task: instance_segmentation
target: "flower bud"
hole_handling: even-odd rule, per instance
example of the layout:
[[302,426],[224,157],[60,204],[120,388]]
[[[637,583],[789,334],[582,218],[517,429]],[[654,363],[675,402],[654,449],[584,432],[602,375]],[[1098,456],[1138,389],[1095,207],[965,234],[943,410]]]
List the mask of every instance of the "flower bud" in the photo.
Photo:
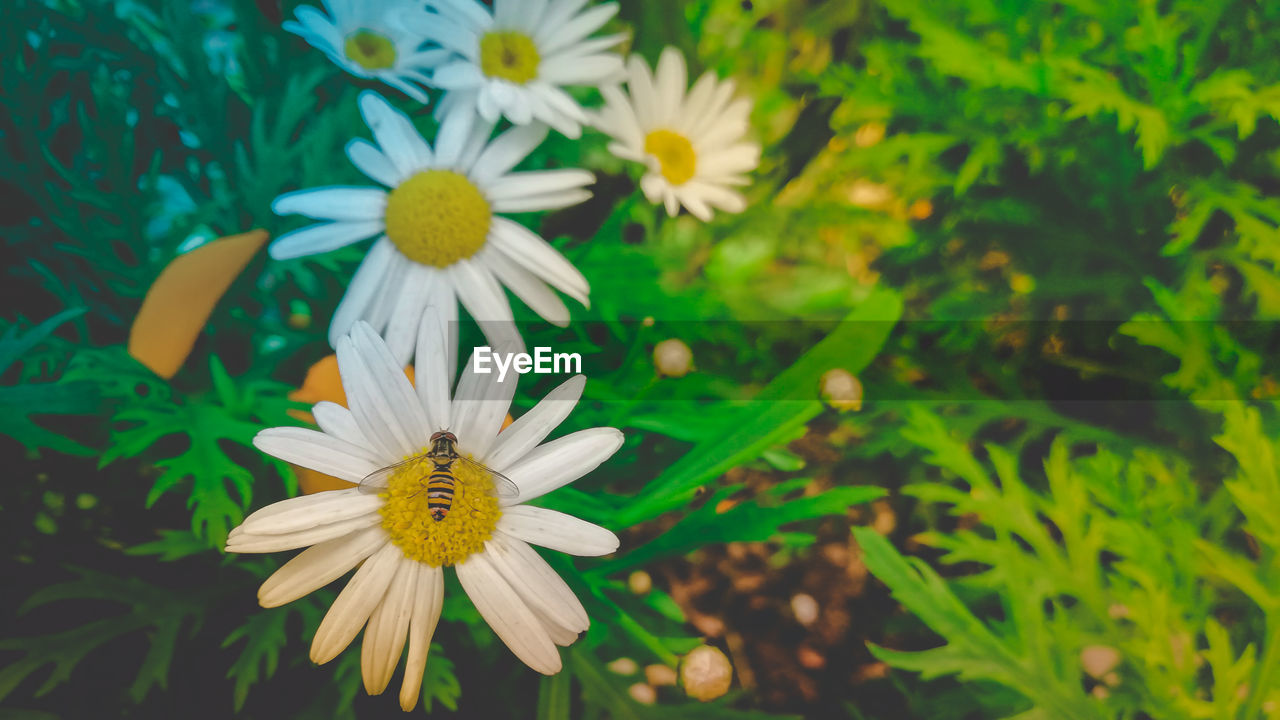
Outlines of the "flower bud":
[[1112,671],[1121,662],[1121,656],[1119,651],[1113,647],[1101,645],[1091,645],[1082,649],[1080,655],[1081,665],[1086,674],[1095,679],[1102,679]]
[[859,379],[843,368],[835,368],[825,372],[820,381],[820,389],[823,400],[836,410],[844,411],[851,410],[856,411],[861,410],[863,398],[863,387]]
[[641,704],[651,705],[656,702],[657,697],[655,688],[645,683],[637,683],[630,686],[628,691],[633,700]]
[[810,595],[803,593],[795,594],[791,599],[791,606],[793,613],[800,624],[806,626],[812,625],[819,618],[820,610],[818,602]]
[[653,359],[656,370],[661,375],[672,377],[684,377],[693,367],[693,357],[690,348],[681,340],[672,338],[663,341],[654,346]]
[[629,589],[633,594],[642,596],[648,594],[652,589],[653,584],[651,576],[645,570],[636,570],[629,575],[628,580],[628,585]]
[[609,663],[607,666],[610,671],[616,674],[624,676],[629,676],[635,674],[639,669],[638,663],[633,659],[625,657],[620,657]]
[[675,670],[668,666],[663,664],[652,664],[645,667],[644,671],[646,680],[649,684],[656,687],[663,686],[674,686],[677,682],[677,675]]
[[708,701],[724,695],[730,688],[733,673],[731,663],[722,651],[712,646],[704,645],[696,648],[685,656],[680,666],[680,680],[686,692],[690,697],[703,701]]

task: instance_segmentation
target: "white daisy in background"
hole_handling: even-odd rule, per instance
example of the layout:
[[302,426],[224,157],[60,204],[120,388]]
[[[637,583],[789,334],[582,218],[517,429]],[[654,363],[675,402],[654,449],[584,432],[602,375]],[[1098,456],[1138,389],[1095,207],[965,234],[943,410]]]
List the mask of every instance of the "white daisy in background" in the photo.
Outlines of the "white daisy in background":
[[594,126],[614,139],[608,149],[620,158],[644,163],[649,168],[640,185],[649,202],[662,202],[673,217],[682,205],[704,222],[712,218],[712,208],[734,213],[742,211],[747,203],[742,194],[730,188],[750,183],[745,174],[759,165],[760,145],[745,140],[751,103],[747,98],[733,99],[734,81],[721,81],[711,72],[704,73],[686,94],[687,72],[683,56],[671,46],[663,49],[655,77],[641,58],[631,55],[627,66],[629,96],[618,87],[602,88],[605,105],[593,118]]
[[281,501],[255,512],[228,536],[228,552],[265,553],[308,547],[265,580],[258,593],[261,606],[276,607],[305,596],[359,567],[328,611],[313,639],[310,656],[317,664],[334,659],[365,627],[361,661],[365,690],[375,695],[387,688],[407,640],[408,656],[399,702],[406,711],[416,706],[428,650],[442,608],[445,566],[454,566],[459,582],[484,619],[517,657],[540,673],[553,674],[562,668],[557,645],[568,646],[589,626],[589,619],[573,591],[529,544],[585,557],[613,553],[620,543],[611,531],[562,513],[523,504],[590,473],[620,447],[623,435],[615,428],[589,428],[543,444],[543,440],[573,410],[586,382],[582,376],[572,377],[504,430],[500,430],[516,387],[515,376],[500,384],[494,375],[473,374],[469,362],[451,401],[443,323],[433,309],[422,317],[415,389],[382,339],[363,322],[337,344],[338,362],[350,409],[324,401],[313,408],[320,431],[287,426],[259,432],[254,444],[269,455],[355,483],[383,468],[424,452],[434,432],[448,429],[456,435],[457,452],[507,476],[519,489],[516,497],[498,497],[494,476],[480,467],[456,462],[452,508],[442,520],[433,519],[429,505],[435,502],[424,489],[431,461],[422,457],[390,474],[380,495],[354,489],[328,491]]
[[540,120],[570,138],[578,138],[587,119],[584,111],[563,88],[569,86],[597,86],[621,76],[623,65],[621,56],[606,51],[625,39],[623,33],[589,38],[619,10],[616,3],[604,3],[583,11],[585,0],[495,0],[492,12],[474,0],[433,0],[432,5],[439,15],[415,16],[418,30],[460,57],[442,64],[432,76],[432,84],[448,91],[440,106],[445,112],[456,105],[473,105],[483,118],[494,123],[502,116],[517,126]]
[[353,75],[381,81],[399,90],[420,103],[428,102],[427,94],[418,86],[429,82],[427,72],[453,54],[440,48],[420,49],[426,39],[421,33],[409,28],[401,19],[407,13],[426,14],[419,3],[408,0],[323,0],[327,15],[310,6],[300,6],[294,11],[297,19],[283,22],[283,29],[299,36],[324,53],[335,63]]
[[371,237],[378,237],[351,281],[332,319],[328,338],[334,346],[359,319],[367,321],[386,338],[394,356],[403,366],[412,356],[421,313],[431,303],[442,309],[448,321],[456,320],[458,301],[483,328],[492,345],[499,345],[501,332],[518,336],[504,285],[545,320],[562,327],[569,323],[569,310],[548,285],[587,305],[590,286],[580,272],[538,234],[499,214],[550,210],[574,205],[591,196],[584,188],[595,180],[592,174],[580,168],[511,172],[546,137],[547,127],[538,123],[514,128],[489,141],[493,125],[479,120],[470,108],[458,108],[443,118],[433,151],[408,118],[371,90],[360,95],[360,110],[377,143],[356,139],[347,145],[347,156],[363,174],[387,187],[330,187],[293,192],[277,197],[272,206],[277,214],[297,213],[323,221],[280,236],[269,248],[273,259],[287,259],[330,251]]

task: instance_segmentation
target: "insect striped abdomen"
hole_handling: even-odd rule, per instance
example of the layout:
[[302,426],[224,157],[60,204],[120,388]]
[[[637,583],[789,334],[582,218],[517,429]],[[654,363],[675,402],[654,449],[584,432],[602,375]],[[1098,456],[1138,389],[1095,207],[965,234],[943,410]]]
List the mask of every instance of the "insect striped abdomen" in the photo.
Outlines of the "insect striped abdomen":
[[429,477],[427,485],[428,507],[432,517],[436,522],[444,519],[451,508],[454,495],[455,481],[450,466],[437,465]]

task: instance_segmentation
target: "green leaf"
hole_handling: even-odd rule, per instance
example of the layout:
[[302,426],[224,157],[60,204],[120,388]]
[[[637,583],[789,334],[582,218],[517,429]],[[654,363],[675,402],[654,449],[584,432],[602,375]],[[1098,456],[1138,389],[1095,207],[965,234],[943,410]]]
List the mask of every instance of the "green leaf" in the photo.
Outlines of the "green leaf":
[[439,644],[433,643],[429,652],[425,667],[421,693],[424,709],[429,713],[436,701],[453,712],[457,710],[457,702],[461,694],[461,686],[453,670],[454,665],[443,653],[443,649]]
[[[762,505],[755,499],[744,501],[721,511],[720,504],[741,489],[741,485],[723,488],[700,507],[683,518],[667,532],[617,559],[603,564],[592,571],[607,574],[644,565],[660,557],[687,552],[710,544],[734,542],[763,542],[774,538],[785,524],[835,514],[842,515],[852,506],[868,502],[885,495],[885,490],[878,487],[838,487],[810,497],[803,497],[778,504]],[[804,536],[812,543],[813,536]]]
[[138,556],[157,555],[162,562],[171,562],[207,551],[209,548],[205,541],[190,531],[186,530],[158,530],[162,539],[133,546],[125,549],[125,554]]
[[926,678],[954,674],[966,679],[987,679],[997,681],[1028,694],[1033,701],[1057,717],[1102,720],[1101,711],[1080,692],[1069,692],[1052,679],[1037,675],[1029,658],[1014,652],[961,602],[938,574],[918,558],[904,559],[884,537],[868,528],[856,527],[853,531],[869,571],[889,587],[894,597],[948,643],[944,647],[918,652],[904,653],[873,646],[872,651],[877,657],[895,666],[920,672]]
[[257,424],[233,417],[223,406],[198,403],[190,405],[139,406],[123,410],[116,415],[116,420],[135,424],[113,434],[113,446],[101,457],[104,465],[123,457],[139,455],[162,439],[178,433],[185,434],[188,440],[186,450],[154,463],[161,471],[147,497],[147,507],[153,505],[162,495],[188,479],[192,482],[188,503],[192,510],[192,531],[213,547],[223,546],[230,527],[243,520],[243,510],[251,502],[253,475],[229,457],[219,443],[226,441],[248,446],[261,427]]
[[571,708],[571,673],[562,672],[549,676],[545,676],[540,680],[538,704],[537,720],[569,720]]
[[60,325],[85,313],[85,308],[68,308],[47,319],[24,333],[20,333],[17,326],[10,326],[0,338],[0,374],[2,374],[23,355],[52,334]]
[[114,639],[139,630],[147,630],[148,650],[138,666],[137,675],[128,692],[134,701],[140,703],[153,686],[166,687],[168,671],[180,630],[189,625],[193,633],[210,597],[186,597],[135,578],[123,578],[89,569],[72,567],[78,579],[44,588],[33,593],[20,608],[20,614],[55,601],[68,600],[106,600],[126,605],[130,610],[125,614],[94,621],[69,630],[44,636],[8,638],[0,641],[0,650],[21,652],[22,657],[0,670],[0,701],[8,696],[23,680],[45,666],[52,666],[52,672],[35,693],[40,697],[70,679],[72,672],[88,654]]
[[[24,383],[0,388],[0,435],[10,436],[28,448],[42,447],[69,455],[92,455],[94,450],[65,436],[42,427],[32,419],[32,415],[79,415],[92,413],[98,408],[97,397],[91,384],[79,382],[65,376],[54,382]],[[24,333],[16,326],[10,326],[0,338],[0,374],[2,374],[23,356],[52,334],[60,325],[83,314],[85,308],[70,308],[51,317]]]
[[250,688],[259,681],[272,677],[278,665],[281,650],[288,642],[286,626],[291,610],[287,607],[260,610],[249,616],[246,622],[231,633],[220,646],[226,648],[243,639],[245,644],[239,655],[228,671],[226,677],[234,679],[234,707],[237,712],[242,709]]
[[903,302],[893,291],[878,288],[831,333],[764,388],[739,414],[739,420],[723,431],[702,441],[642,489],[635,502],[622,508],[615,517],[616,526],[625,527],[648,519],[686,504],[697,487],[713,480],[731,468],[752,460],[822,412],[823,406],[818,396],[821,375],[834,368],[843,368],[856,375],[875,357],[901,314]]

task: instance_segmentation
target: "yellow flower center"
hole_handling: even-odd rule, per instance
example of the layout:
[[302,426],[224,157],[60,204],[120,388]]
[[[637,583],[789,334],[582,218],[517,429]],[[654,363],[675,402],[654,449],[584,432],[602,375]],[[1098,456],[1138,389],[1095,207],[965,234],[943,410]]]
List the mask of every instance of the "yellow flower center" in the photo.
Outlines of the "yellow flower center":
[[367,70],[379,70],[392,67],[396,60],[396,53],[394,45],[390,39],[378,33],[365,29],[360,29],[347,36],[344,45],[344,51],[347,58]]
[[427,487],[430,475],[434,468],[432,461],[424,457],[395,472],[388,481],[388,488],[382,495],[386,503],[381,507],[382,526],[407,558],[436,567],[458,564],[483,547],[485,542],[491,538],[501,513],[493,488],[493,476],[469,463],[453,462],[453,495],[446,514],[442,520],[433,519]]
[[696,169],[696,154],[689,140],[682,135],[671,130],[659,129],[651,132],[646,136],[644,148],[645,152],[657,159],[662,174],[668,182],[674,185],[682,185],[694,176]]
[[505,79],[518,84],[523,84],[537,77],[540,55],[534,42],[530,37],[520,32],[512,31],[496,31],[485,34],[480,40],[480,63],[483,73],[487,76]]
[[385,212],[386,234],[403,254],[416,262],[437,267],[446,267],[477,252],[484,244],[489,230],[492,213],[488,202],[476,186],[464,176],[450,170],[427,170],[414,175],[395,188],[389,195]]

